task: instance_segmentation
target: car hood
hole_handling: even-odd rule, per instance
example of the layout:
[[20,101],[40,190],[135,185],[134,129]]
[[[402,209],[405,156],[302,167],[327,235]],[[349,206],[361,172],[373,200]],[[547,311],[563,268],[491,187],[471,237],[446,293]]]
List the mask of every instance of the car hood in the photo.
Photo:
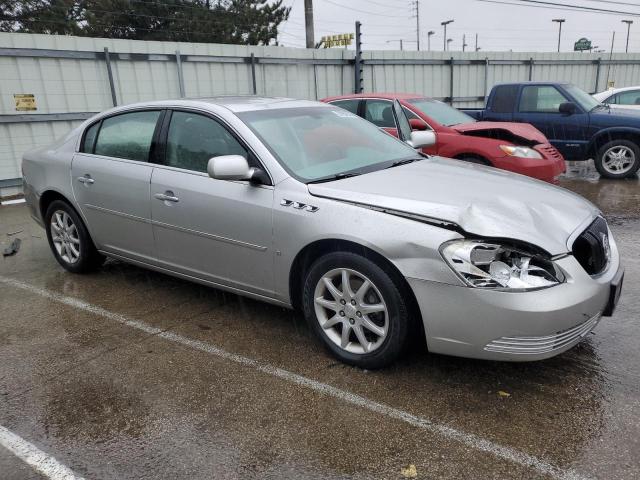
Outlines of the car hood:
[[433,220],[454,223],[469,234],[487,237],[518,240],[538,246],[554,256],[568,251],[568,239],[577,228],[599,213],[596,207],[581,197],[567,190],[519,175],[492,168],[439,157],[431,157],[410,164],[325,183],[308,185],[309,192],[313,195],[407,214],[412,217],[425,217],[426,221]]
[[606,109],[608,108],[598,108],[598,109],[590,113],[590,119],[593,124],[605,126],[628,127],[640,128],[640,111],[636,109],[616,108]]
[[543,143],[549,143],[547,138],[540,131],[530,124],[522,123],[498,122],[481,121],[456,125],[450,127],[463,134],[472,132],[478,134],[478,133],[487,132],[487,136],[495,137],[488,132],[504,131],[525,140],[536,144]]

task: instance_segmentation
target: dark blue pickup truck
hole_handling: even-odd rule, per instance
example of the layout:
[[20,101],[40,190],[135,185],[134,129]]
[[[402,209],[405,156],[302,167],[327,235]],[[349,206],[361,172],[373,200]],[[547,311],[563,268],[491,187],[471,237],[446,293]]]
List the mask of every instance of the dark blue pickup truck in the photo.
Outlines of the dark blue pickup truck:
[[597,169],[604,178],[626,178],[634,175],[640,166],[640,112],[632,110],[614,109],[600,103],[590,95],[574,85],[566,83],[536,82],[502,84],[494,86],[488,98],[486,109],[462,109],[468,114],[479,120],[507,122],[521,122],[531,124],[541,131],[564,156],[566,160],[585,160],[593,157]]

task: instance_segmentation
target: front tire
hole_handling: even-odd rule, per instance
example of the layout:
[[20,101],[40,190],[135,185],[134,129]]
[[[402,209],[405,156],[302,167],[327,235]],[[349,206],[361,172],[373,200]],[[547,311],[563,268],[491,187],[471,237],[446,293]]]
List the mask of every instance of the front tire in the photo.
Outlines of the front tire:
[[367,369],[382,368],[394,362],[401,354],[407,341],[410,323],[408,303],[397,284],[385,270],[369,259],[350,252],[334,252],[325,255],[314,262],[306,275],[303,291],[304,314],[312,329],[334,356],[345,363]]
[[67,202],[60,200],[54,200],[49,207],[45,215],[45,224],[48,241],[55,258],[62,267],[73,273],[84,273],[95,270],[104,263],[104,258],[96,249],[83,222],[75,210]]
[[614,140],[605,144],[598,150],[595,161],[595,167],[603,178],[616,179],[628,178],[634,175],[640,167],[640,149],[637,144],[631,141],[619,139],[621,140]]

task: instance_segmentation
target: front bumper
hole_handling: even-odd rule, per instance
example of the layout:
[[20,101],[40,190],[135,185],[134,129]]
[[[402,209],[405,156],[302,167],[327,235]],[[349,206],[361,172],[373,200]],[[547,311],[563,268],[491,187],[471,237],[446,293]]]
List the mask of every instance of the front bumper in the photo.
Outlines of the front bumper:
[[481,359],[509,361],[529,361],[546,359],[568,350],[578,343],[597,325],[610,302],[612,284],[621,274],[617,249],[606,271],[598,277],[590,277],[572,255],[556,261],[568,277],[565,283],[546,289],[527,292],[505,292],[444,284],[407,278],[421,309],[429,352]]

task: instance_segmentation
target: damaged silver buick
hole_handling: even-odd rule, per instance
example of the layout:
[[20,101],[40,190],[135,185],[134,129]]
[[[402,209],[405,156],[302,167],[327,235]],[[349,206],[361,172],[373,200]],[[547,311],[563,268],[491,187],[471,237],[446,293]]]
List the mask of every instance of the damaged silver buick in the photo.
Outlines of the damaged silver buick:
[[573,347],[615,308],[622,287],[623,271],[615,241],[599,209],[573,193],[532,179],[483,166],[426,156],[415,151],[435,140],[429,132],[412,132],[399,104],[392,110],[400,131],[400,141],[345,110],[325,104],[276,98],[223,97],[211,99],[152,102],[117,108],[95,116],[52,145],[24,154],[23,167],[25,194],[34,219],[45,228],[54,257],[68,271],[79,273],[99,268],[106,256],[275,304],[302,309],[312,329],[330,351],[342,361],[369,369],[389,365],[405,350],[409,337],[423,334],[430,352],[493,360],[524,361],[548,358]]

